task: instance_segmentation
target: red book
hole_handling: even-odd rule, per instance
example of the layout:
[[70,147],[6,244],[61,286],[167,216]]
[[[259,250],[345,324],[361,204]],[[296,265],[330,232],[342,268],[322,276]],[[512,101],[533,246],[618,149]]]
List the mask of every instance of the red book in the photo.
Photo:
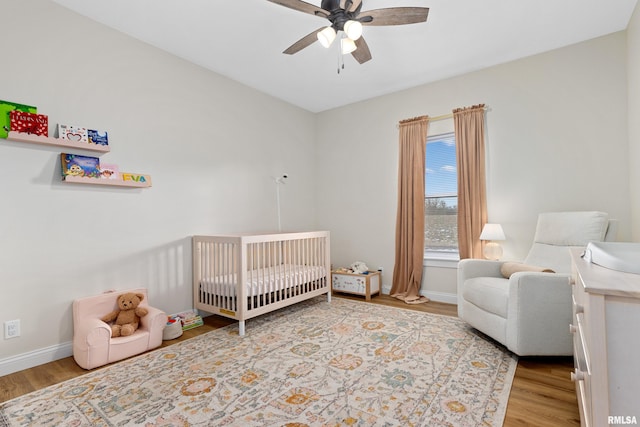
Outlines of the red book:
[[46,115],[30,113],[17,110],[10,111],[10,130],[17,132],[43,136],[48,136],[48,116]]

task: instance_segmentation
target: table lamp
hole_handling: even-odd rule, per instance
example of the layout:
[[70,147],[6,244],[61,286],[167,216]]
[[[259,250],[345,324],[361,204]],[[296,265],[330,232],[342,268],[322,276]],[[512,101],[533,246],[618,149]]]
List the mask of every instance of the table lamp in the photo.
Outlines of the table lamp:
[[503,253],[502,247],[496,241],[506,240],[504,232],[500,224],[491,224],[487,223],[484,226],[479,239],[485,241],[487,241],[484,246],[483,253],[486,259],[493,260],[499,260]]

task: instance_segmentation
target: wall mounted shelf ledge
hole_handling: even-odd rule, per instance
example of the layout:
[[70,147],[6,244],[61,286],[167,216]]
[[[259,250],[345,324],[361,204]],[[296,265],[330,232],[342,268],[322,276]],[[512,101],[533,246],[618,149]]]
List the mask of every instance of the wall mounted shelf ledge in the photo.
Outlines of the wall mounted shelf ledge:
[[[151,177],[148,175],[134,175],[139,180],[117,180],[86,177],[68,175],[63,177],[63,182],[71,183],[112,186],[144,188],[151,187]],[[127,174],[132,175],[134,174]]]
[[110,152],[110,147],[108,146],[78,142],[51,137],[42,136],[10,131],[8,134],[7,140],[18,142],[34,143],[36,144],[54,146],[71,148],[91,151],[104,152]]

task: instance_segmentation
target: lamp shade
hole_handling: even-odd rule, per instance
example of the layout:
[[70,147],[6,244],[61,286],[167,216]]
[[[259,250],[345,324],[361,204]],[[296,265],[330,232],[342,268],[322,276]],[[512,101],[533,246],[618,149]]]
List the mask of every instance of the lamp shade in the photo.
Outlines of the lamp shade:
[[341,48],[342,54],[348,54],[356,50],[358,48],[357,47],[352,39],[348,38],[342,38],[341,41]]
[[488,223],[484,225],[483,229],[479,238],[481,240],[487,240],[498,241],[506,239],[504,232],[500,224],[490,224]]
[[362,28],[362,24],[358,21],[350,20],[345,23],[343,27],[344,31],[350,39],[354,41],[360,38],[362,34],[363,29]]
[[327,48],[331,45],[334,40],[336,36],[336,32],[330,25],[317,33],[317,37],[319,41],[323,47]]

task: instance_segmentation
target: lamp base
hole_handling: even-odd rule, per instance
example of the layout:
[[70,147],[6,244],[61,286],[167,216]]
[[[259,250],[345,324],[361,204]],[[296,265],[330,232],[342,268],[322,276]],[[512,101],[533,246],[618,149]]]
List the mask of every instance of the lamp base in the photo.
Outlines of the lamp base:
[[488,242],[484,245],[483,254],[486,259],[493,260],[498,260],[502,257],[503,253],[502,247],[498,243],[492,242]]

